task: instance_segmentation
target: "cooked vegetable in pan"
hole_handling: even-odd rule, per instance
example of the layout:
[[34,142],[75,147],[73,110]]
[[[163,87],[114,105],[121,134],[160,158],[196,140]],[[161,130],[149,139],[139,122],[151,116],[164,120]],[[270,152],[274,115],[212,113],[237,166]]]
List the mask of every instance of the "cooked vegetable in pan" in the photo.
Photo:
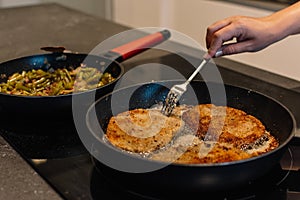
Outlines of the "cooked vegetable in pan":
[[75,92],[79,92],[88,90],[103,86],[113,81],[114,79],[110,73],[102,73],[97,69],[83,65],[73,69],[69,70],[65,68],[57,69],[52,68],[47,71],[40,69],[33,69],[29,71],[23,71],[20,73],[15,73],[9,77],[6,82],[0,83],[0,92],[14,95],[35,96],[53,96],[69,94]]

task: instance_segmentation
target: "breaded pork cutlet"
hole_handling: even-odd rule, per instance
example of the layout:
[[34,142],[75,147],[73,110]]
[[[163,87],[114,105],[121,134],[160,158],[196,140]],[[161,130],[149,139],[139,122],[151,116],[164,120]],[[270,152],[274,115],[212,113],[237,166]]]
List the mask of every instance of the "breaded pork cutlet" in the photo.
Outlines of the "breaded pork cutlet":
[[175,115],[168,117],[164,115],[158,110],[136,109],[121,113],[111,118],[109,122],[106,134],[107,139],[114,145],[124,150],[125,150],[137,153],[145,153],[160,149],[169,143],[173,139],[174,135],[180,131],[183,125],[181,118]]
[[[183,119],[190,128],[195,131],[196,135],[201,139],[216,141],[223,143],[232,145],[234,148],[247,150],[249,153],[257,155],[271,150],[275,148],[279,145],[277,140],[268,132],[266,131],[265,127],[260,120],[253,116],[239,109],[234,108],[230,107],[220,106],[216,106],[212,104],[201,104],[196,106],[192,109],[188,111],[183,114]],[[265,144],[254,150],[251,146],[256,143],[260,142]]]

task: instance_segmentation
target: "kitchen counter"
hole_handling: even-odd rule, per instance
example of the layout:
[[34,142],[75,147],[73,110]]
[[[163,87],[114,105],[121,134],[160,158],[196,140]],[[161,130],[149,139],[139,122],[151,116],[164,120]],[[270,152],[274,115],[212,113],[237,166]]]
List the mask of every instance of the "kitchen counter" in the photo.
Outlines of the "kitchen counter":
[[[0,25],[1,29],[0,36],[0,45],[1,49],[0,62],[2,62],[19,57],[42,53],[39,47],[46,46],[63,46],[73,51],[86,53],[91,51],[97,44],[113,35],[129,29],[129,28],[112,22],[63,7],[57,4],[44,4],[36,6],[32,6],[3,9],[0,10]],[[35,172],[27,162],[23,160],[21,155],[12,148],[4,139],[0,137],[0,199],[17,199],[22,200],[47,199],[55,200],[61,198],[47,183],[40,175]],[[258,78],[284,88],[299,92],[300,86],[299,82],[276,75],[248,66],[228,60],[224,58],[214,60],[217,64],[227,69]],[[197,51],[185,46],[181,46],[181,51],[197,57]],[[126,63],[134,62],[138,56],[137,56]],[[147,56],[154,55],[149,52]],[[264,77],[268,77],[266,81]]]
[[58,200],[62,198],[40,177],[21,157],[1,136],[0,138],[0,195],[0,199],[5,199],[10,200],[14,199],[25,200]]
[[[19,57],[35,54],[45,53],[39,49],[43,46],[63,46],[74,51],[81,52],[88,52],[103,40],[117,33],[124,31],[129,28],[114,24],[108,21],[90,16],[77,11],[73,10],[54,4],[44,4],[44,5],[10,8],[0,10],[0,24],[1,28],[0,35],[0,45],[1,49],[0,62],[2,62]],[[11,199],[26,200],[59,200],[61,198],[47,183],[39,174],[35,172],[27,162],[23,160],[21,156],[0,136],[0,199],[13,200]]]

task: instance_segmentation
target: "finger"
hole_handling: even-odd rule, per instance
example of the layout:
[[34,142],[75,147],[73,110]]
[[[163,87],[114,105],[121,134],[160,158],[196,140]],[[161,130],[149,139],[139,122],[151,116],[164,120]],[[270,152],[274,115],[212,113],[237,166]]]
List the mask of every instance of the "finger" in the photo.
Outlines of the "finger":
[[226,19],[216,22],[208,27],[207,29],[206,36],[206,41],[207,49],[211,48],[210,47],[210,46],[214,33],[227,26],[231,23],[231,21],[228,17],[228,19]]
[[214,33],[209,46],[208,53],[209,55],[214,56],[219,49],[227,42],[232,41],[233,38],[239,38],[241,34],[240,30],[235,27],[231,24],[219,30]]
[[222,50],[222,55],[229,55],[241,53],[247,52],[251,52],[254,51],[253,48],[253,42],[250,40],[246,40],[241,42],[231,44],[223,45]]
[[207,60],[212,58],[215,57],[215,58],[223,56],[223,48],[222,47],[215,52],[215,53],[210,51],[206,51],[208,52],[204,54],[203,58]]

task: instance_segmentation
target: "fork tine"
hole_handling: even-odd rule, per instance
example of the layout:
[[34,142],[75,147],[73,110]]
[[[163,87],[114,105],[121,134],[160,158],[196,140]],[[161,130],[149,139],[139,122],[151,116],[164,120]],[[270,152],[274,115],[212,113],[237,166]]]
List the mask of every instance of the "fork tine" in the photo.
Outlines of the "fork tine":
[[162,113],[166,115],[167,116],[169,116],[172,112],[174,108],[176,105],[177,101],[177,97],[178,97],[174,92],[170,90],[170,91],[167,96],[164,103],[162,110]]
[[201,69],[202,67],[208,63],[209,59],[203,59],[201,63],[189,78],[186,82],[182,84],[174,85],[170,90],[164,102],[164,104],[161,110],[162,113],[168,116],[171,114],[176,105],[178,101],[186,90],[187,86]]
[[186,89],[188,82],[185,82],[185,83],[177,85],[174,85],[170,90],[165,100],[163,107],[161,111],[162,113],[168,116],[171,114],[177,103],[181,97],[182,95],[186,90]]

